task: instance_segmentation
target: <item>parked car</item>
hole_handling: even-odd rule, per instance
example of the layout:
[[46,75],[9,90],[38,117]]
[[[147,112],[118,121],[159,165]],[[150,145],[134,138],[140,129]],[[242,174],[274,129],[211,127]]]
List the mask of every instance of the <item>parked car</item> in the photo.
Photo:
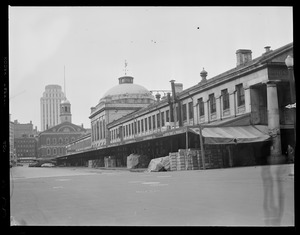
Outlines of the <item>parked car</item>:
[[27,166],[32,167],[38,167],[39,166],[38,162],[33,162],[35,163],[31,163]]
[[40,166],[42,167],[54,167],[55,165],[51,163],[45,163]]

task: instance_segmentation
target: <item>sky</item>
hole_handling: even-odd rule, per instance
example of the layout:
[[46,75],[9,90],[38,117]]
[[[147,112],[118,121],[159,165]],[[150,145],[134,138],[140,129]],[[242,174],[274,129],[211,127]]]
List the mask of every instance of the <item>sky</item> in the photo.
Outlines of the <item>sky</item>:
[[[18,120],[19,124],[31,122],[41,131],[40,110],[40,100],[47,84],[60,84],[66,91],[66,97],[71,102],[72,122],[77,125],[83,124],[85,128],[90,128],[90,108],[96,106],[106,91],[118,84],[118,78],[124,75],[125,59],[127,63],[127,75],[134,76],[134,83],[141,85],[150,90],[171,90],[169,81],[173,78],[176,82],[183,83],[184,90],[196,84],[201,80],[200,73],[203,68],[208,72],[207,80],[236,66],[236,49],[251,49],[253,59],[262,55],[265,51],[264,46],[271,46],[272,50],[293,42],[293,16],[292,7],[9,7],[9,88],[11,121]],[[64,88],[64,77],[67,84]]]

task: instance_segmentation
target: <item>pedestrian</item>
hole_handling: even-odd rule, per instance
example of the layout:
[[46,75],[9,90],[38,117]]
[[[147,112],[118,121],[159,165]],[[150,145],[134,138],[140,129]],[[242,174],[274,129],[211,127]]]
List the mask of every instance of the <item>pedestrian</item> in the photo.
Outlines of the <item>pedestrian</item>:
[[288,163],[294,163],[294,150],[292,146],[290,145],[288,145],[287,152],[286,151]]

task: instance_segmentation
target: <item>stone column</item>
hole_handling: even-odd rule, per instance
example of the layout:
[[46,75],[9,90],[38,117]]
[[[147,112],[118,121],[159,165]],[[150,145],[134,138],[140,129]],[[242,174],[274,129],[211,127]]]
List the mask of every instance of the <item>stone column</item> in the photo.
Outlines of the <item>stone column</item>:
[[278,102],[277,87],[275,83],[269,82],[265,85],[267,85],[267,102],[268,122],[268,126],[269,132],[272,138],[271,153],[271,155],[281,155],[282,153],[281,148],[280,127],[280,122],[279,111]]
[[251,111],[251,102],[250,91],[250,87],[246,85],[244,88],[245,105],[245,113],[250,113]]
[[232,89],[228,89],[229,97],[230,114],[230,115],[232,118],[235,114],[236,103],[235,100],[235,91],[232,87]]

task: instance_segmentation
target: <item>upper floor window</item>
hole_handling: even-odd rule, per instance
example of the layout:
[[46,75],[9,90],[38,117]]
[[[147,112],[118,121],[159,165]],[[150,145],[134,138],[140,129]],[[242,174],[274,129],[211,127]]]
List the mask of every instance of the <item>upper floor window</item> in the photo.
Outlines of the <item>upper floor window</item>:
[[46,141],[47,145],[50,145],[50,138],[47,138]]
[[204,116],[205,112],[204,111],[204,105],[203,98],[199,98],[201,99],[198,99],[199,107],[199,114],[200,116]]
[[152,116],[153,125],[153,129],[157,128],[156,127],[155,123],[156,125],[155,120],[155,115]]
[[164,126],[165,125],[164,112],[162,112],[161,115],[161,126]]
[[237,98],[237,102],[238,106],[241,106],[245,104],[245,100],[244,91],[243,84],[238,84],[237,86],[236,84]]
[[151,129],[151,117],[152,116],[148,117],[149,129],[150,131]]
[[140,133],[140,120],[138,120],[138,133]]
[[221,95],[223,100],[223,110],[229,109],[230,105],[229,104],[229,94],[227,89],[225,89],[221,91]]
[[144,132],[144,120],[142,118],[141,123],[141,132]]
[[183,121],[186,121],[187,119],[187,105],[185,104],[183,104],[182,109],[183,113],[182,111],[183,115]]
[[188,107],[189,119],[193,119],[193,102],[189,102],[188,105]]
[[160,128],[160,114],[157,114],[157,128]]
[[147,125],[147,118],[144,119],[145,123],[145,130],[146,132],[148,128]]
[[209,95],[210,109],[211,113],[215,113],[216,111],[216,100],[214,94],[215,93],[213,93]]
[[166,122],[170,122],[169,110],[166,110]]

